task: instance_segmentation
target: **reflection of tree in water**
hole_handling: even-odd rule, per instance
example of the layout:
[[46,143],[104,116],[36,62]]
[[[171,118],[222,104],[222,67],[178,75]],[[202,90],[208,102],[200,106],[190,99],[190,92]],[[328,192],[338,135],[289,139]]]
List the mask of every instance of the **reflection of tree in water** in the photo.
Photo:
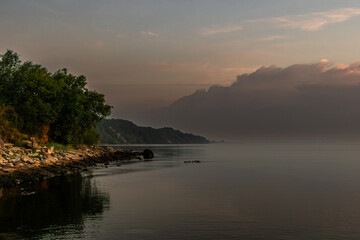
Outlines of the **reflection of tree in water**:
[[99,191],[93,181],[88,177],[83,178],[80,174],[75,175],[60,177],[45,181],[34,188],[36,194],[24,196],[20,195],[12,197],[0,198],[0,233],[15,233],[19,236],[32,238],[47,233],[49,227],[59,226],[72,228],[75,231],[82,231],[84,227],[83,224],[86,217],[93,215],[100,215],[109,205],[109,196]]

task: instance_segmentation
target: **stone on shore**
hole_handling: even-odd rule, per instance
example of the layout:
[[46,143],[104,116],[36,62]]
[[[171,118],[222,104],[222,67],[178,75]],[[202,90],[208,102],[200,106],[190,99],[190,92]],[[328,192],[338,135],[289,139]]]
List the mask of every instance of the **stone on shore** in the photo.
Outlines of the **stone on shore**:
[[93,146],[77,145],[77,149],[71,149],[67,151],[61,150],[56,150],[52,147],[38,147],[38,149],[29,149],[7,145],[5,143],[5,149],[0,152],[0,187],[6,187],[13,186],[20,183],[39,181],[42,179],[86,170],[89,166],[94,166],[98,164],[107,165],[112,161],[120,161],[122,162],[115,165],[121,165],[121,163],[130,163],[136,161],[143,155],[145,159],[151,159],[154,155],[152,151],[147,149],[142,153],[135,152],[130,150],[119,150],[105,146],[98,147]]

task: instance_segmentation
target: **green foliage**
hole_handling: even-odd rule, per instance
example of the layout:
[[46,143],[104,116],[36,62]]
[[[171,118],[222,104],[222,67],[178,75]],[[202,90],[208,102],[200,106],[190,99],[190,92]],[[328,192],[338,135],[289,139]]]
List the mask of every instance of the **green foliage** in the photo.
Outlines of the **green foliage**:
[[91,145],[99,143],[100,136],[98,132],[93,128],[94,129],[91,129],[85,132],[83,140],[83,143],[87,145]]
[[14,109],[18,116],[16,127],[19,131],[34,136],[40,136],[44,133],[44,129],[48,130],[47,138],[53,141],[66,144],[75,143],[95,142],[96,135],[90,133],[97,123],[109,115],[111,111],[111,107],[105,104],[104,95],[91,91],[86,88],[86,78],[83,76],[75,76],[68,73],[66,69],[60,70],[53,74],[40,65],[34,64],[31,62],[21,62],[18,55],[12,51],[8,50],[4,55],[0,55],[0,103],[9,106]]
[[28,148],[28,143],[24,141],[20,140],[14,140],[16,141],[11,141],[13,142],[15,146],[19,147]]
[[5,106],[6,105],[0,105],[0,135],[4,141],[9,142],[9,141],[14,142],[20,141],[22,139],[23,135],[19,132],[17,128],[18,126],[18,116],[13,108]]
[[184,133],[174,129],[170,128],[164,128],[156,129],[149,127],[140,127],[136,125],[129,121],[118,119],[105,119],[98,124],[98,130],[101,136],[100,141],[101,143],[114,144],[188,144],[205,143],[209,143],[209,140],[201,136],[196,136],[192,134]]
[[58,142],[67,143],[84,143],[84,138],[88,132],[96,126],[96,123],[100,121],[111,113],[111,107],[105,104],[104,95],[98,93],[94,91],[90,91],[85,88],[86,80],[84,76],[79,76],[77,77],[67,73],[66,69],[56,72],[53,76],[57,83],[62,86],[63,90],[59,96],[58,99],[61,104],[61,111],[58,118],[51,126],[51,138]]

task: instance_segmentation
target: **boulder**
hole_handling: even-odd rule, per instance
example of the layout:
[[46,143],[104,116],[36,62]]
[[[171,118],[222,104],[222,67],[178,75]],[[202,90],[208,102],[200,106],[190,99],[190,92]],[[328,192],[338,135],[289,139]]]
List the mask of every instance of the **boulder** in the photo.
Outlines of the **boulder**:
[[142,153],[144,159],[152,159],[154,157],[154,153],[150,150],[149,149],[145,149]]
[[54,152],[54,148],[52,145],[50,148],[46,147],[42,148],[44,155],[44,156],[48,157],[52,155]]
[[31,148],[39,149],[40,147],[36,140],[36,138],[32,137],[30,138],[31,142]]
[[32,148],[32,142],[28,140],[23,140],[22,142],[26,147],[31,148]]

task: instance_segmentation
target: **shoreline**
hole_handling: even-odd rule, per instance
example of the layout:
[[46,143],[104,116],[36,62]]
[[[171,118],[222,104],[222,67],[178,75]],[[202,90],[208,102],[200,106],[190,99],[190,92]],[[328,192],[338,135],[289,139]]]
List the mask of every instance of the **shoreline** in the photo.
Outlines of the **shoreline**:
[[93,146],[79,145],[77,150],[71,149],[66,151],[62,150],[53,150],[53,148],[44,148],[36,150],[28,149],[20,147],[7,146],[1,153],[0,162],[0,188],[5,187],[12,187],[18,185],[42,181],[42,180],[58,176],[76,173],[88,170],[88,168],[102,164],[106,167],[111,161],[119,161],[119,164],[127,163],[132,160],[136,159],[142,161],[141,157],[145,153],[141,153],[130,150],[123,150],[117,149],[107,146]]

